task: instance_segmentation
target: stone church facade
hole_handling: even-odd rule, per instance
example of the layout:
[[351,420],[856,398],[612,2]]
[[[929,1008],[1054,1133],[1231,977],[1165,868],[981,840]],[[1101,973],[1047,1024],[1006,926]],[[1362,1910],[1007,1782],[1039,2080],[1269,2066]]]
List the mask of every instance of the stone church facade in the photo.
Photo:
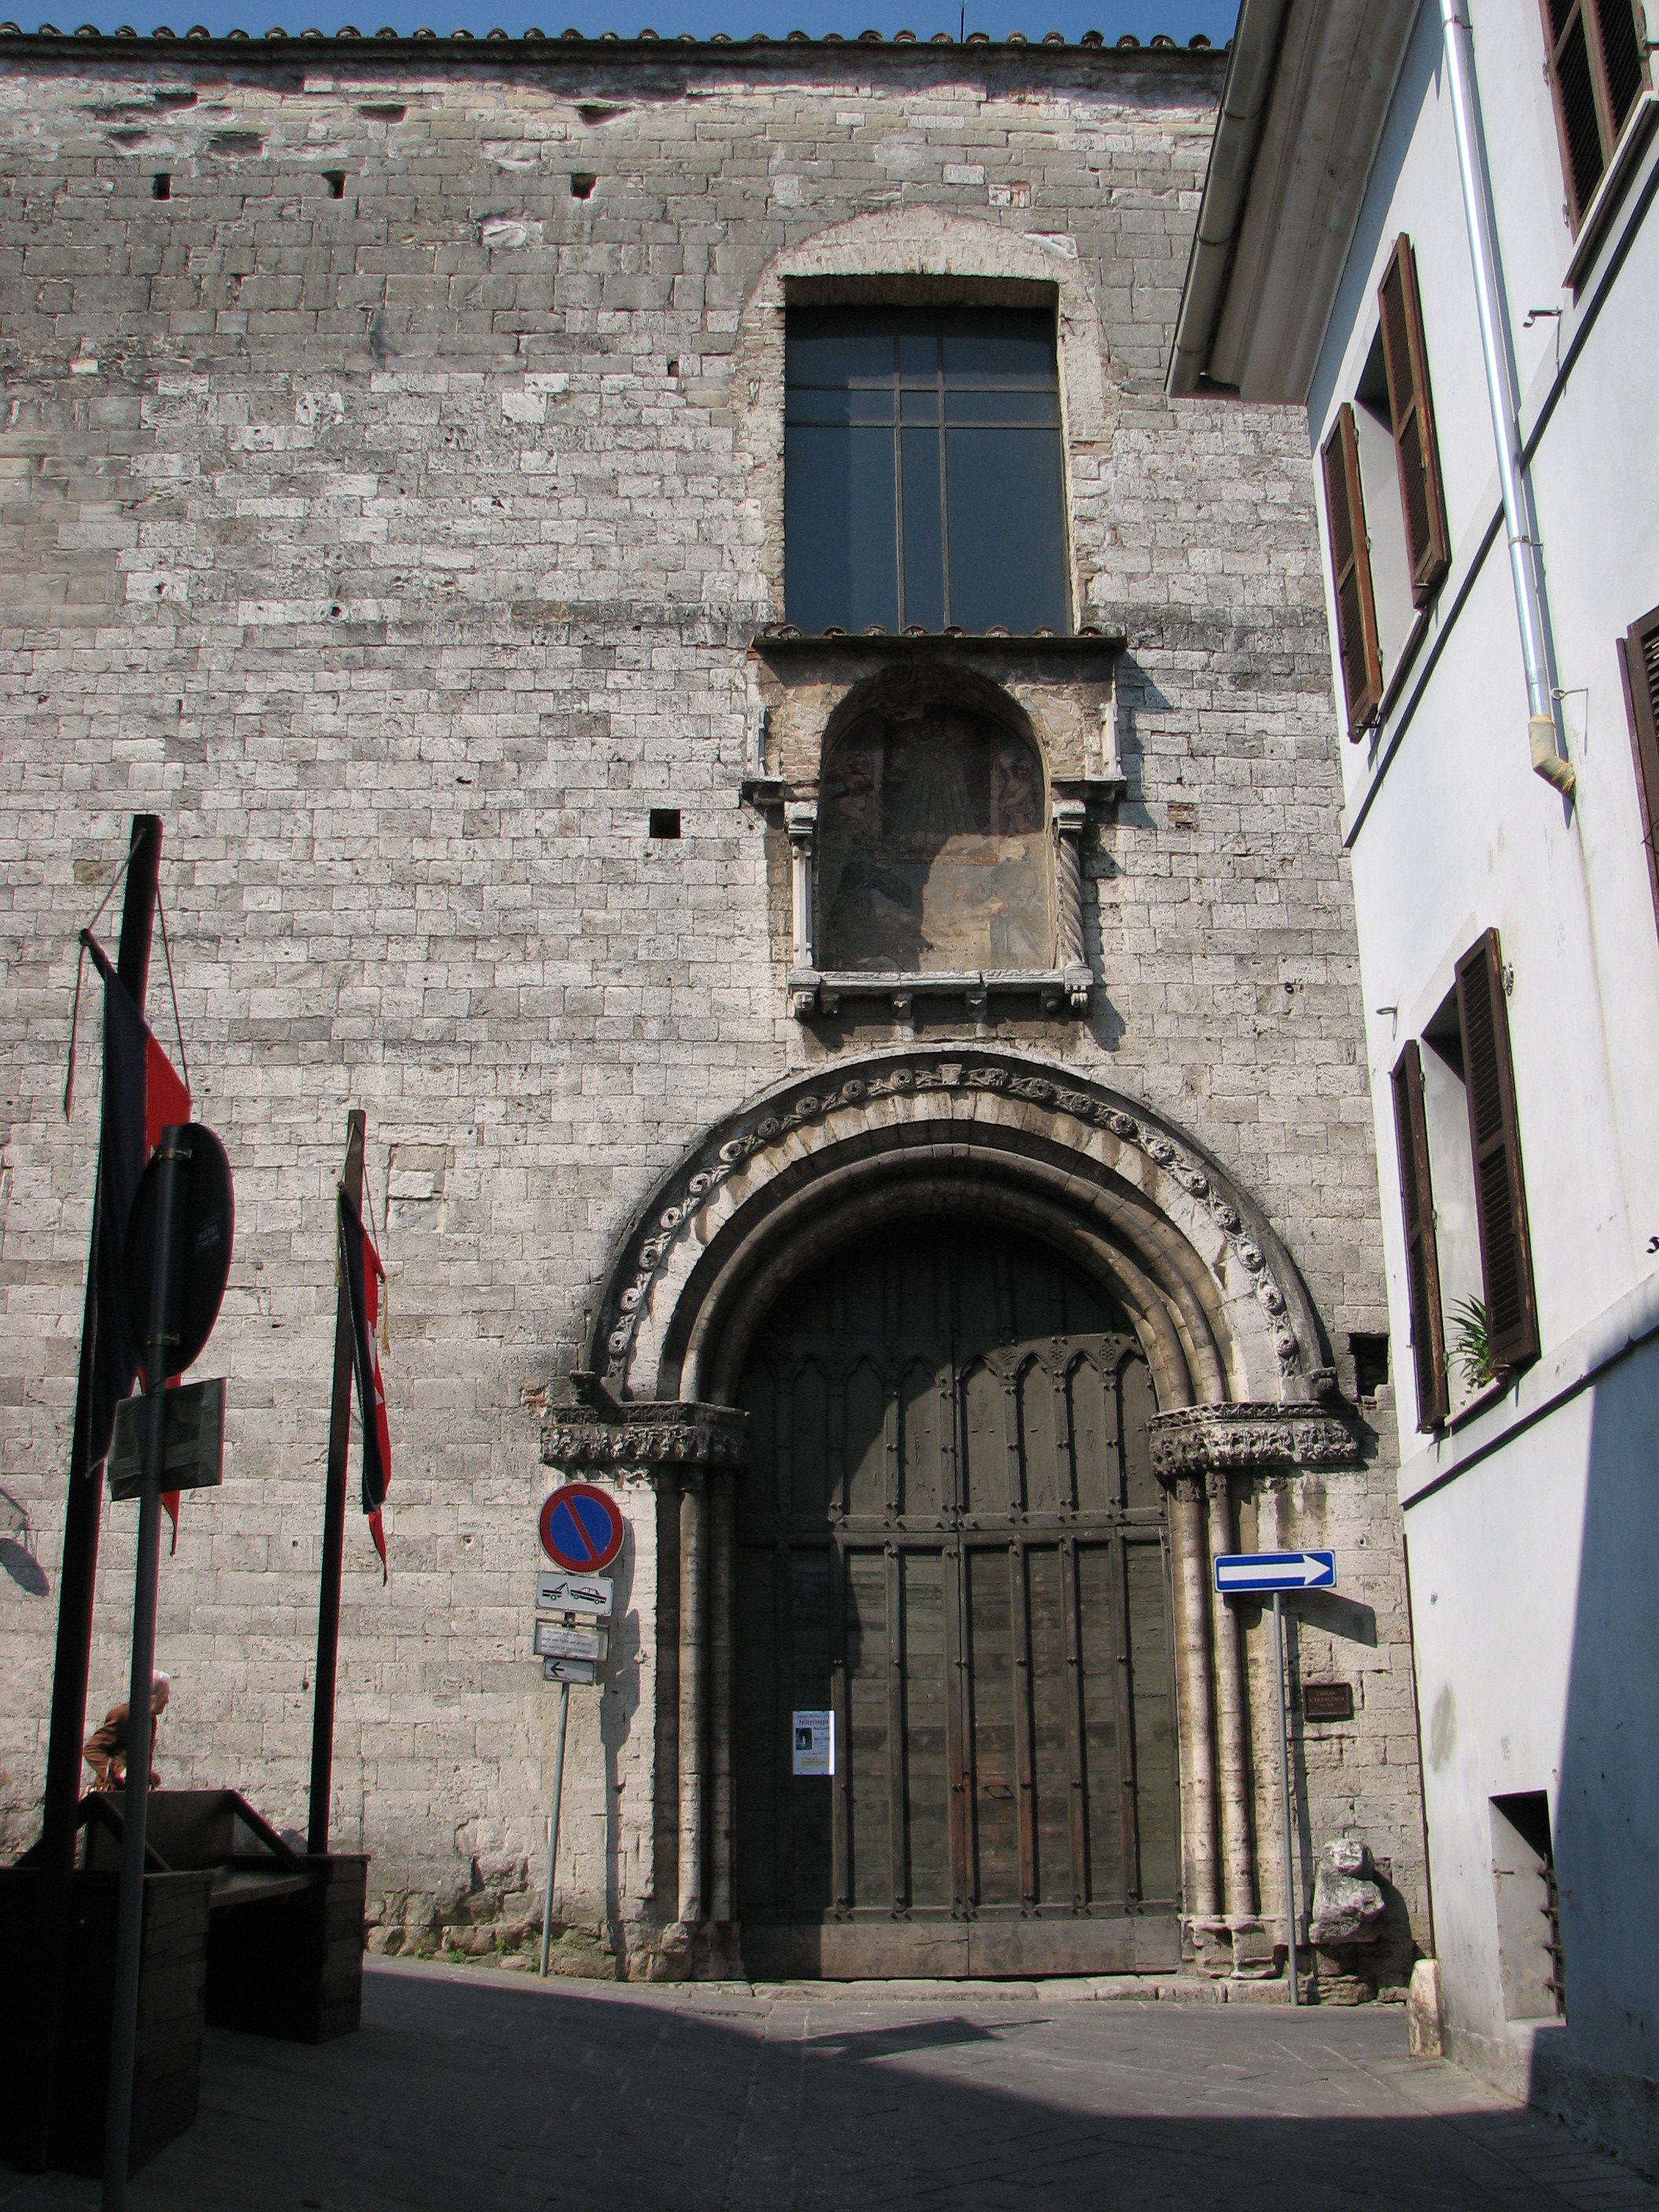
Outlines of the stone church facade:
[[[1291,1607],[1291,1749],[1303,1911],[1322,1844],[1363,1837],[1389,1900],[1382,1943],[1321,1956],[1330,1993],[1395,1992],[1429,1929],[1374,1158],[1310,464],[1294,414],[1164,398],[1162,379],[1224,64],[1209,51],[1006,44],[24,37],[0,28],[0,537],[6,869],[0,1462],[14,1548],[42,1571],[0,1581],[0,1812],[12,1850],[35,1832],[95,1130],[93,1079],[60,1111],[76,943],[142,809],[164,817],[161,896],[198,1112],[222,1134],[238,1182],[236,1264],[206,1367],[229,1378],[225,1485],[188,1500],[160,1595],[166,1781],[239,1786],[276,1822],[303,1826],[331,1327],[333,1195],[349,1106],[367,1109],[369,1200],[389,1273],[390,1579],[349,1527],[332,1825],[371,1853],[377,1947],[513,1945],[538,1917],[555,1697],[530,1649],[538,1505],[563,1474],[611,1488],[628,1519],[611,1660],[573,1708],[554,1916],[567,1968],[637,1974],[1271,1973],[1285,1937],[1269,1623],[1211,1594],[1218,1551],[1332,1547],[1339,1591]],[[106,1504],[90,1702],[120,1695],[133,1529]],[[835,1775],[792,1771],[799,1711],[834,1714]]]

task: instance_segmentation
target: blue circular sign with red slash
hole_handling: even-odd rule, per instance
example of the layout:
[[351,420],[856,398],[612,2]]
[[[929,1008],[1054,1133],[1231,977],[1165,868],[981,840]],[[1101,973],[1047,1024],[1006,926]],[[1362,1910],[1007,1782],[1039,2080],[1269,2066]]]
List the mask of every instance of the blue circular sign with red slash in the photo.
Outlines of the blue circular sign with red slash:
[[624,1528],[623,1518],[611,1498],[592,1485],[573,1482],[554,1491],[546,1498],[538,1517],[538,1533],[544,1551],[556,1565],[573,1573],[595,1573],[611,1565],[622,1548]]

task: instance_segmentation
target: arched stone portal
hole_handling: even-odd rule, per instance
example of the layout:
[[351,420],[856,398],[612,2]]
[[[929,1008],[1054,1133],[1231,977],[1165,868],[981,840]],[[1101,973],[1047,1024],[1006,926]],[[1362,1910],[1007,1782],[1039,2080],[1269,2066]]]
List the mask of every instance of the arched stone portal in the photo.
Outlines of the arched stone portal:
[[[1169,1964],[1167,1936],[1140,1907],[1159,1904],[1164,1929],[1180,1919],[1186,1953],[1247,1969],[1272,1960],[1261,1921],[1251,1809],[1251,1729],[1236,1619],[1210,1599],[1208,1557],[1237,1544],[1234,1487],[1279,1471],[1352,1462],[1355,1442],[1336,1408],[1317,1320],[1293,1265],[1258,1210],[1188,1137],[1132,1100],[1012,1053],[918,1046],[796,1077],[720,1127],[653,1196],[618,1250],[574,1407],[553,1413],[543,1440],[548,1463],[590,1474],[651,1471],[659,1501],[659,1741],[672,1741],[672,1781],[677,1918],[665,1947],[696,1971],[731,1970],[738,1962],[740,1662],[758,1664],[757,1638],[737,1638],[740,1523],[786,1557],[811,1548],[807,1528],[759,1531],[756,1472],[776,1483],[776,1450],[757,1449],[744,1407],[792,1315],[902,1224],[913,1249],[938,1254],[967,1230],[985,1246],[1034,1255],[1063,1309],[1069,1281],[1109,1326],[1038,1333],[1114,1341],[1146,1375],[1156,1412],[1142,1407],[1148,1466],[1168,1497],[1156,1520],[1167,1566],[1179,1772],[1180,1895],[1152,1900],[1120,1881],[1110,1909],[1139,1922],[1144,1958],[1120,1929],[1111,1964]],[[847,1555],[880,1557],[885,1594],[911,1532],[887,1493],[872,1527],[856,1528],[847,1468],[845,1376],[836,1474],[826,1395],[820,1552],[837,1553],[836,1613],[824,1583],[825,1656],[832,1707],[848,1714],[859,1682],[846,1660]],[[1061,1574],[1061,1540],[1126,1544],[1121,1518],[1065,1528],[1012,1488],[998,1506],[1012,1601],[1030,1606],[1030,1552]],[[995,1947],[896,1949],[886,1972],[1101,1971],[1056,1918],[1041,1964],[1029,1938]],[[854,1772],[830,1803],[822,1928],[856,1926]],[[1044,1921],[1035,1844],[1016,1814],[1011,1919]],[[965,1384],[975,1358],[1017,1348],[1023,1317],[1011,1313],[1001,1337],[951,1365],[948,1396],[958,1429],[975,1421]],[[889,1735],[887,1919],[910,1911],[890,1814],[907,1784]],[[970,1925],[980,1915],[969,1841],[947,1848],[951,1918]],[[859,1943],[839,1936],[805,1958],[794,1934],[791,1971],[871,1972]],[[1009,1626],[1007,1659],[1028,1718],[1012,1747],[1035,1745],[1030,1646]],[[970,1550],[958,1466],[939,1494],[940,1538]],[[1086,1887],[1087,1837],[1069,1845],[1068,1875]],[[1017,1771],[1015,1789],[1036,1819],[1035,1777]],[[767,1663],[794,1665],[795,1630]],[[974,1778],[965,1736],[952,1782]],[[957,1569],[958,1622],[972,1602]],[[901,1631],[883,1611],[889,1656]]]

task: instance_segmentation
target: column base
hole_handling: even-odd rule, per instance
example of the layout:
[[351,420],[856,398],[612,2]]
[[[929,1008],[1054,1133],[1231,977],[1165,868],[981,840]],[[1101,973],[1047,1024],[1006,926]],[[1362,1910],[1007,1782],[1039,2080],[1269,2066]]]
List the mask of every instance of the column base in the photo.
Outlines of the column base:
[[735,1922],[716,1923],[679,1920],[665,1928],[650,1948],[644,1978],[653,1983],[711,1982],[745,1979],[742,1960],[739,1923]]
[[1236,1916],[1230,1918],[1192,1918],[1183,1923],[1183,1961],[1210,1978],[1268,1979],[1279,1972],[1284,1950],[1269,1929],[1255,1916]]

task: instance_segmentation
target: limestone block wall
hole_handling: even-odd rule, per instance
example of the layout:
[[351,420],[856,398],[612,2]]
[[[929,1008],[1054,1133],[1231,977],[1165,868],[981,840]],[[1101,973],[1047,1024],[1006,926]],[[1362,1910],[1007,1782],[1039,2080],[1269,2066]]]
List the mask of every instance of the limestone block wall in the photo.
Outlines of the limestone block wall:
[[[551,1699],[528,1652],[540,1407],[585,1350],[611,1248],[650,1188],[721,1115],[847,1042],[788,1016],[788,855],[778,821],[740,803],[751,638],[782,614],[777,310],[791,270],[1051,280],[1061,313],[1077,618],[1129,638],[1120,682],[1129,795],[1085,846],[1094,1003],[1086,1021],[1018,1011],[975,1031],[1099,1074],[1183,1124],[1257,1197],[1302,1270],[1348,1383],[1347,1334],[1388,1325],[1310,465],[1293,414],[1164,400],[1160,380],[1224,68],[1218,54],[1005,47],[203,45],[0,40],[0,1485],[51,1588],[0,1578],[0,1842],[27,1843],[36,1821],[96,1124],[97,1024],[85,1020],[73,1116],[60,1110],[76,943],[143,807],[165,817],[162,895],[197,1107],[226,1141],[238,1180],[237,1262],[207,1367],[230,1378],[225,1486],[190,1502],[161,1581],[160,1658],[176,1682],[161,1750],[166,1779],[240,1786],[277,1822],[303,1824],[332,1307],[331,1194],[349,1104],[368,1111],[368,1182],[390,1282],[390,1583],[354,1514],[348,1530],[333,1815],[338,1839],[371,1849],[390,1911],[526,1915],[538,1890]],[[576,1699],[559,1893],[595,1929],[663,1917],[651,1803],[656,1619],[648,1508],[631,1497],[634,1647],[605,1699]],[[1394,1856],[1425,1934],[1409,1742],[1394,1711],[1330,1798]],[[1342,1493],[1379,1569],[1377,1670],[1394,1680],[1403,1626],[1399,1522],[1383,1462]],[[122,1694],[131,1518],[106,1508],[90,1707]],[[677,843],[647,837],[651,806],[680,810]],[[149,1011],[164,1039],[173,1018],[158,957]]]

